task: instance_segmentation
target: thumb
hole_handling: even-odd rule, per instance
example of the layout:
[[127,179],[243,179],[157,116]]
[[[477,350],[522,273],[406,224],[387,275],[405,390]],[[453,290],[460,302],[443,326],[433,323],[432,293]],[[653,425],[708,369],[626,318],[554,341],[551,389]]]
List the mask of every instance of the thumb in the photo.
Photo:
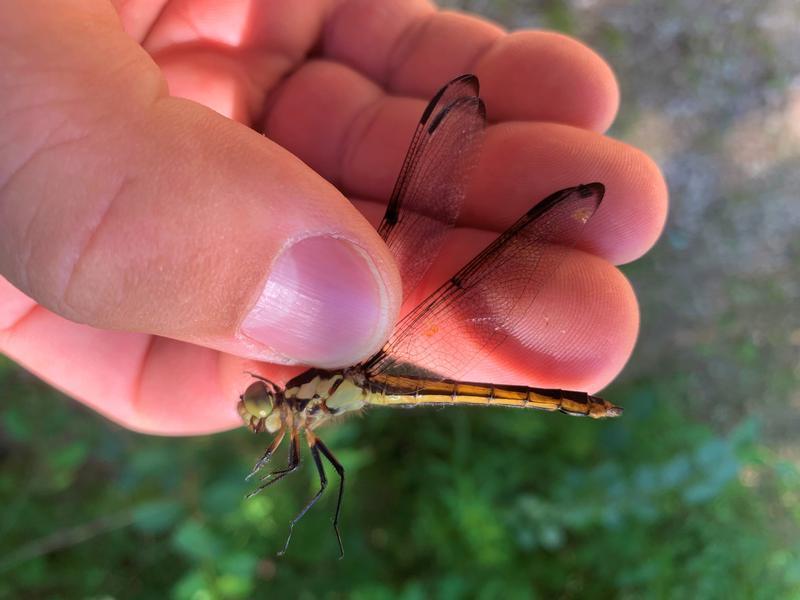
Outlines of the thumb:
[[11,39],[0,51],[11,93],[0,98],[0,114],[5,124],[0,136],[0,272],[19,289],[61,316],[101,328],[146,332],[184,340],[260,360],[338,366],[355,362],[378,349],[392,327],[400,302],[399,280],[390,255],[374,230],[338,191],[288,152],[253,131],[193,102],[167,97],[160,72],[144,51],[123,33],[111,9],[75,21],[45,5],[41,10],[18,10]]

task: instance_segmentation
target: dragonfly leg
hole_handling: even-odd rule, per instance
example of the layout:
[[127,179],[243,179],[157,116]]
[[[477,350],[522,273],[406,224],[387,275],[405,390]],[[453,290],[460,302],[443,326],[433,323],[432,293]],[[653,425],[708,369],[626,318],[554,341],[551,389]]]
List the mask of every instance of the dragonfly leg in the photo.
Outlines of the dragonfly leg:
[[316,494],[311,498],[305,506],[291,521],[289,525],[289,531],[283,548],[278,554],[279,556],[284,555],[290,542],[294,526],[320,498],[327,486],[327,479],[316,443],[316,439],[311,432],[307,432],[307,437],[310,450],[313,459],[319,476],[320,484],[320,488]]
[[253,491],[246,495],[247,500],[257,494],[267,487],[277,482],[288,474],[293,472],[299,467],[300,461],[298,441],[296,432],[292,432],[291,442],[289,448],[289,455],[287,467],[267,474],[261,478],[262,484]]
[[315,445],[330,463],[336,471],[340,479],[337,502],[333,520],[333,525],[340,551],[340,559],[344,557],[343,546],[339,526],[339,520],[343,496],[345,477],[344,468],[320,439],[316,437]]
[[281,429],[276,435],[260,459],[255,464],[250,473],[245,478],[246,481],[250,479],[269,462],[275,450],[277,449],[285,435],[285,430]]

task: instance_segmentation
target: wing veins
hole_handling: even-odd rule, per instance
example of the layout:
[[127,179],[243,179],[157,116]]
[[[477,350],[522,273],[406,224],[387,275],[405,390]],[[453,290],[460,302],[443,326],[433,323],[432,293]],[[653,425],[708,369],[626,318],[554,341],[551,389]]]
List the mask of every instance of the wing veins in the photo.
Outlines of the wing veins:
[[[475,331],[477,342],[468,350],[459,347],[463,367],[488,347],[495,348],[509,335],[509,331],[532,305],[548,278],[560,263],[565,248],[574,245],[575,240],[569,240],[569,235],[580,235],[583,227],[600,204],[604,191],[602,184],[596,183],[560,190],[537,204],[402,319],[398,323],[392,336],[382,350],[363,364],[370,374],[395,373],[398,368],[407,368],[426,356],[415,356],[415,350],[426,350],[424,338],[436,336],[441,322],[446,328],[449,320],[463,310],[468,311],[465,319]],[[495,286],[517,292],[517,297],[499,298],[499,303],[505,303],[508,315],[496,315],[480,303],[487,299],[471,297],[481,292],[492,292]],[[519,269],[507,273],[502,269],[513,267],[519,263]],[[480,323],[488,328],[484,331],[479,328]],[[482,308],[488,314],[480,314]]]
[[415,288],[429,267],[443,240],[443,233],[454,225],[460,211],[468,173],[476,157],[485,123],[485,108],[477,95],[479,86],[476,77],[465,74],[445,85],[428,104],[414,133],[378,232],[387,244],[398,262],[406,296]]

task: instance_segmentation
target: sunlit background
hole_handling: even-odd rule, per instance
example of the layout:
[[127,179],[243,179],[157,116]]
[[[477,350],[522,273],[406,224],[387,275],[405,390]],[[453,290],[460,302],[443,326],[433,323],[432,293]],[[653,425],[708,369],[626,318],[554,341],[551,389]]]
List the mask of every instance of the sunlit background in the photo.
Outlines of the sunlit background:
[[510,598],[559,597],[800,598],[800,94],[800,6],[793,0],[735,2],[590,0],[531,2],[498,0],[450,3],[488,16],[511,28],[552,28],[577,36],[604,55],[618,74],[622,92],[621,114],[611,134],[647,151],[664,169],[671,193],[671,212],[665,236],[647,257],[624,268],[642,302],[642,331],[636,352],[626,371],[604,395],[626,408],[624,418],[605,423],[496,410],[375,411],[328,430],[326,440],[346,467],[349,479],[343,517],[346,558],[340,562],[330,524],[334,496],[326,498],[298,526],[287,557],[276,558],[290,518],[316,488],[313,468],[246,503],[244,476],[266,441],[243,430],[193,440],[146,437],[125,431],[55,392],[4,359],[0,359],[3,412],[0,427],[0,597],[129,598]]

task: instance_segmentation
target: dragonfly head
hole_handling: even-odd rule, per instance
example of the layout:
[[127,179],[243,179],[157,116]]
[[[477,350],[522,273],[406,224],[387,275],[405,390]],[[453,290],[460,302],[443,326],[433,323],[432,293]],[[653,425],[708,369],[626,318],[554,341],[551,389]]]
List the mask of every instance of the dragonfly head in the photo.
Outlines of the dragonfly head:
[[280,425],[280,415],[275,410],[276,394],[263,380],[252,382],[241,396],[237,405],[237,409],[246,426],[255,432],[267,431],[276,432]]

